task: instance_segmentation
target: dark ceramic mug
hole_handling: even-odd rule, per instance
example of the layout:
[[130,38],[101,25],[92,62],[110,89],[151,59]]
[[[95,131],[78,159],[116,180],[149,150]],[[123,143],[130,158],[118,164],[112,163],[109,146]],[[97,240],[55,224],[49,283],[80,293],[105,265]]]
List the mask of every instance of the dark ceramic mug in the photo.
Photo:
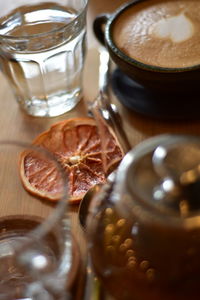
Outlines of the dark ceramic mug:
[[148,1],[146,0],[136,0],[133,2],[131,2],[122,6],[112,14],[102,14],[96,17],[93,24],[93,29],[96,36],[98,40],[106,46],[109,51],[110,55],[112,59],[119,68],[127,75],[132,79],[137,82],[143,86],[148,88],[152,90],[170,93],[175,93],[196,92],[200,90],[200,65],[194,65],[187,67],[174,67],[176,68],[168,67],[162,67],[150,65],[141,62],[135,59],[130,57],[120,50],[115,43],[113,37],[113,29],[119,17],[126,11],[142,2]]

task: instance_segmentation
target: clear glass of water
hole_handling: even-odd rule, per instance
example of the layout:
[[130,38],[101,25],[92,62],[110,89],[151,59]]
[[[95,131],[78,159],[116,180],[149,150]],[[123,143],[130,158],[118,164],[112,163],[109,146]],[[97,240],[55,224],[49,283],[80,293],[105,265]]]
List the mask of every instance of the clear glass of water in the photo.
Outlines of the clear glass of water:
[[[77,245],[71,234],[70,225],[70,221],[67,208],[67,181],[65,174],[57,161],[47,151],[25,144],[13,141],[12,142],[0,141],[0,159],[1,163],[0,178],[0,186],[1,190],[0,199],[0,300],[26,299],[31,300],[35,299],[40,300],[54,300],[71,299],[71,288],[73,284],[78,267],[79,253]],[[21,163],[20,162],[21,153],[27,149],[33,152],[37,160],[26,159],[26,163],[30,164],[29,173],[29,178],[35,178],[35,173],[39,179],[39,183],[43,187],[45,181],[51,190],[52,183],[52,178],[56,177],[59,183],[59,196],[56,202],[51,203],[51,201],[40,198],[25,189],[20,170]],[[46,167],[46,177],[41,176]]]
[[86,44],[86,20],[87,0],[30,0],[8,0],[6,1],[0,0],[0,65],[4,73],[10,82],[16,97],[22,109],[31,116],[50,117],[61,115],[74,108],[81,98],[82,94],[82,74],[84,63]]

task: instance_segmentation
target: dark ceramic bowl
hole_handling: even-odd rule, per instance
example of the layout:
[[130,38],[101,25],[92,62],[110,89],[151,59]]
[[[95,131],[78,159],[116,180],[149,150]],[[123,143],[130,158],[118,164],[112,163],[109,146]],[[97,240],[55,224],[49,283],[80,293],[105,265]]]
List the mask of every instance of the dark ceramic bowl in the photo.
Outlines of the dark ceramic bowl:
[[148,1],[146,0],[137,0],[120,7],[118,10],[111,14],[104,14],[97,16],[94,21],[93,26],[94,32],[99,41],[105,45],[108,49],[111,57],[118,67],[127,75],[134,80],[140,84],[153,90],[158,90],[167,92],[180,93],[184,93],[186,90],[190,92],[193,91],[200,91],[200,65],[182,68],[171,68],[159,67],[145,64],[138,61],[128,56],[119,49],[114,42],[113,37],[113,29],[118,18],[123,12],[136,5],[142,1]]

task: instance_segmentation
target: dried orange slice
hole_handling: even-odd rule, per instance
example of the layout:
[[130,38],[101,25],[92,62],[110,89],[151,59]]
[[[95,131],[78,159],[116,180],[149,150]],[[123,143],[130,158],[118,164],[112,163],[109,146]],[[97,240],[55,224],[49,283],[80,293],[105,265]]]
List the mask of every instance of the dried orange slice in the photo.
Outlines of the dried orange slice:
[[[105,182],[107,174],[115,168],[123,156],[123,152],[113,132],[105,124],[101,124],[104,128],[104,135],[103,148],[95,120],[91,118],[86,117],[84,118],[74,118],[59,122],[53,125],[49,130],[42,133],[34,140],[33,144],[38,145],[53,153],[58,160],[63,166],[68,178],[68,185],[69,201],[75,203],[80,201],[89,188],[96,184]],[[20,171],[22,180],[25,187],[28,191],[41,197],[56,201],[58,198],[60,187],[60,180],[56,172],[51,163],[39,158],[30,151],[22,153],[21,162],[21,167]],[[106,170],[103,166],[102,157],[106,157]]]

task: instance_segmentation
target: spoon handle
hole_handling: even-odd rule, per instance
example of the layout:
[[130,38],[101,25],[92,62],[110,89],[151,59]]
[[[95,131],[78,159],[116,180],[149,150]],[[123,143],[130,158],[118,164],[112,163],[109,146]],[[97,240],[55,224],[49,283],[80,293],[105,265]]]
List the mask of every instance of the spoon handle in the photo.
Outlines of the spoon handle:
[[108,91],[109,73],[111,61],[110,60],[109,54],[105,47],[102,47],[100,51],[100,56],[99,54],[100,59],[99,70],[99,91],[102,93],[106,93],[104,94],[108,95]]
[[115,133],[124,153],[128,152],[131,148],[131,146],[122,125],[122,120],[117,108],[116,105],[110,102],[110,98],[108,86],[109,81],[110,65],[111,64],[110,57],[108,51],[104,46],[100,50],[100,54],[99,77],[99,92],[97,96],[94,101],[89,104],[89,109],[93,116],[96,120],[98,126],[99,119],[103,118],[107,125],[111,126]]

